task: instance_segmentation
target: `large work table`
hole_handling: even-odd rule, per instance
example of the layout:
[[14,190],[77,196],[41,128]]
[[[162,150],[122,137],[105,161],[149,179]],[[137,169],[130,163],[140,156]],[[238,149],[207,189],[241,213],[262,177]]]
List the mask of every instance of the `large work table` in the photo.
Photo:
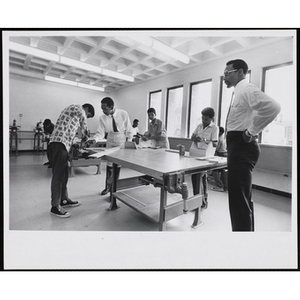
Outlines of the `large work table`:
[[[201,193],[197,195],[188,196],[187,187],[185,181],[185,175],[190,174],[199,174],[199,188],[202,181],[201,177],[204,171],[223,168],[227,167],[227,162],[226,158],[198,158],[187,156],[179,156],[178,151],[169,151],[165,149],[120,149],[106,155],[107,161],[113,162],[113,174],[114,178],[110,198],[110,206],[107,210],[114,210],[118,208],[117,199],[142,214],[150,220],[158,224],[160,232],[166,229],[166,222],[189,211],[194,211],[195,215],[192,227],[197,227],[202,223],[200,216],[202,197]],[[139,172],[142,175],[129,178],[119,179],[116,178],[117,170],[120,166],[128,168]]]

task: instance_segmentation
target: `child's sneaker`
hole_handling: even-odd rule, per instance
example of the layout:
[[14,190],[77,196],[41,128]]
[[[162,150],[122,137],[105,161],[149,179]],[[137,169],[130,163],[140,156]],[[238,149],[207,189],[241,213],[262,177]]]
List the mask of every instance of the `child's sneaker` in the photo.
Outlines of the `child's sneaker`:
[[75,207],[80,205],[82,204],[78,201],[73,201],[70,199],[66,199],[62,200],[60,205],[63,207]]
[[50,213],[53,215],[58,216],[56,217],[66,218],[70,217],[70,213],[62,208],[60,207],[52,207]]

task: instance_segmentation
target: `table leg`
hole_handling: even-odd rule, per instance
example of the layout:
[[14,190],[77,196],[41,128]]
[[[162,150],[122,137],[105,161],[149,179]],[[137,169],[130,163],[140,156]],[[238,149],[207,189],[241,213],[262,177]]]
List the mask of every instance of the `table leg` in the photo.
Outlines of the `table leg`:
[[200,209],[199,207],[193,212],[195,212],[193,224],[190,226],[193,228],[197,228],[203,224],[202,220],[201,222],[201,216]]
[[160,189],[161,189],[160,196],[160,204],[159,221],[159,231],[165,231],[166,229],[165,212],[165,208],[167,201],[167,189],[166,191],[163,185]]
[[105,210],[109,211],[118,209],[120,207],[117,204],[116,199],[113,195],[113,193],[117,191],[117,183],[118,175],[117,169],[118,165],[117,164],[113,164],[113,171],[112,169],[113,174],[113,178],[111,186],[110,195],[110,207],[107,209]]
[[74,168],[74,164],[71,162],[69,166],[69,177],[75,177]]
[[[193,195],[200,194],[201,190],[202,179],[203,173],[199,173],[192,175],[193,192],[195,194]],[[192,225],[191,226],[192,228],[196,228],[202,225],[203,223],[201,220],[201,210],[199,206],[198,208],[194,210],[195,215],[194,216],[194,220]]]
[[96,176],[98,174],[101,174],[101,159],[99,163],[97,166]]

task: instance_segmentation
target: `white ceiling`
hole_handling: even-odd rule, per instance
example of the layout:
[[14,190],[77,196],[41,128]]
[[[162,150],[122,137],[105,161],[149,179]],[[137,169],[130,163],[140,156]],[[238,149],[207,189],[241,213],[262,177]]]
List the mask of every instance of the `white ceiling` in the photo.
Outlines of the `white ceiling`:
[[[135,31],[117,32],[97,31],[85,33],[81,31],[75,32],[62,32],[58,31],[48,32],[43,31],[41,35],[37,32],[27,34],[20,32],[19,36],[15,33],[9,38],[10,44],[14,44],[13,50],[9,50],[9,59],[10,73],[20,75],[44,79],[44,75],[104,88],[108,92],[149,80],[188,68],[233,55],[237,55],[248,50],[265,46],[291,37],[273,34],[260,35],[254,30],[254,34],[242,33],[238,35],[216,30],[210,33],[203,31],[187,31],[183,30],[174,32],[170,31],[154,31],[149,32]],[[59,60],[46,59],[38,55],[27,53],[27,48],[34,48],[49,53],[55,54]],[[165,54],[160,50],[155,50],[144,40],[150,36],[156,44],[157,40],[170,48]],[[133,82],[116,78],[112,75],[105,75],[102,69],[112,71],[133,77]],[[170,56],[172,48],[185,55],[189,58],[188,64]],[[72,62],[64,63],[60,61],[60,57],[65,57],[84,63],[88,67],[73,67]],[[99,73],[96,68],[89,70],[90,66],[99,67]],[[18,45],[26,46],[18,51]]]

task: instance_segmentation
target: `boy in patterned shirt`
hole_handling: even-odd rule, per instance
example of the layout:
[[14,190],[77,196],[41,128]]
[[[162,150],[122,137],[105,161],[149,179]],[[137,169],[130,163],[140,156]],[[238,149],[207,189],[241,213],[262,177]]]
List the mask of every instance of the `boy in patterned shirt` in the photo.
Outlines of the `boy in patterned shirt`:
[[95,113],[94,108],[91,104],[77,105],[72,104],[64,109],[61,113],[57,121],[51,136],[49,144],[49,153],[51,158],[52,166],[51,198],[51,209],[50,213],[55,216],[65,218],[70,217],[70,213],[62,208],[64,207],[77,206],[81,204],[79,201],[72,201],[68,196],[67,186],[68,178],[68,162],[69,152],[74,138],[79,129],[81,129],[83,141],[88,138],[87,118],[92,118]]

